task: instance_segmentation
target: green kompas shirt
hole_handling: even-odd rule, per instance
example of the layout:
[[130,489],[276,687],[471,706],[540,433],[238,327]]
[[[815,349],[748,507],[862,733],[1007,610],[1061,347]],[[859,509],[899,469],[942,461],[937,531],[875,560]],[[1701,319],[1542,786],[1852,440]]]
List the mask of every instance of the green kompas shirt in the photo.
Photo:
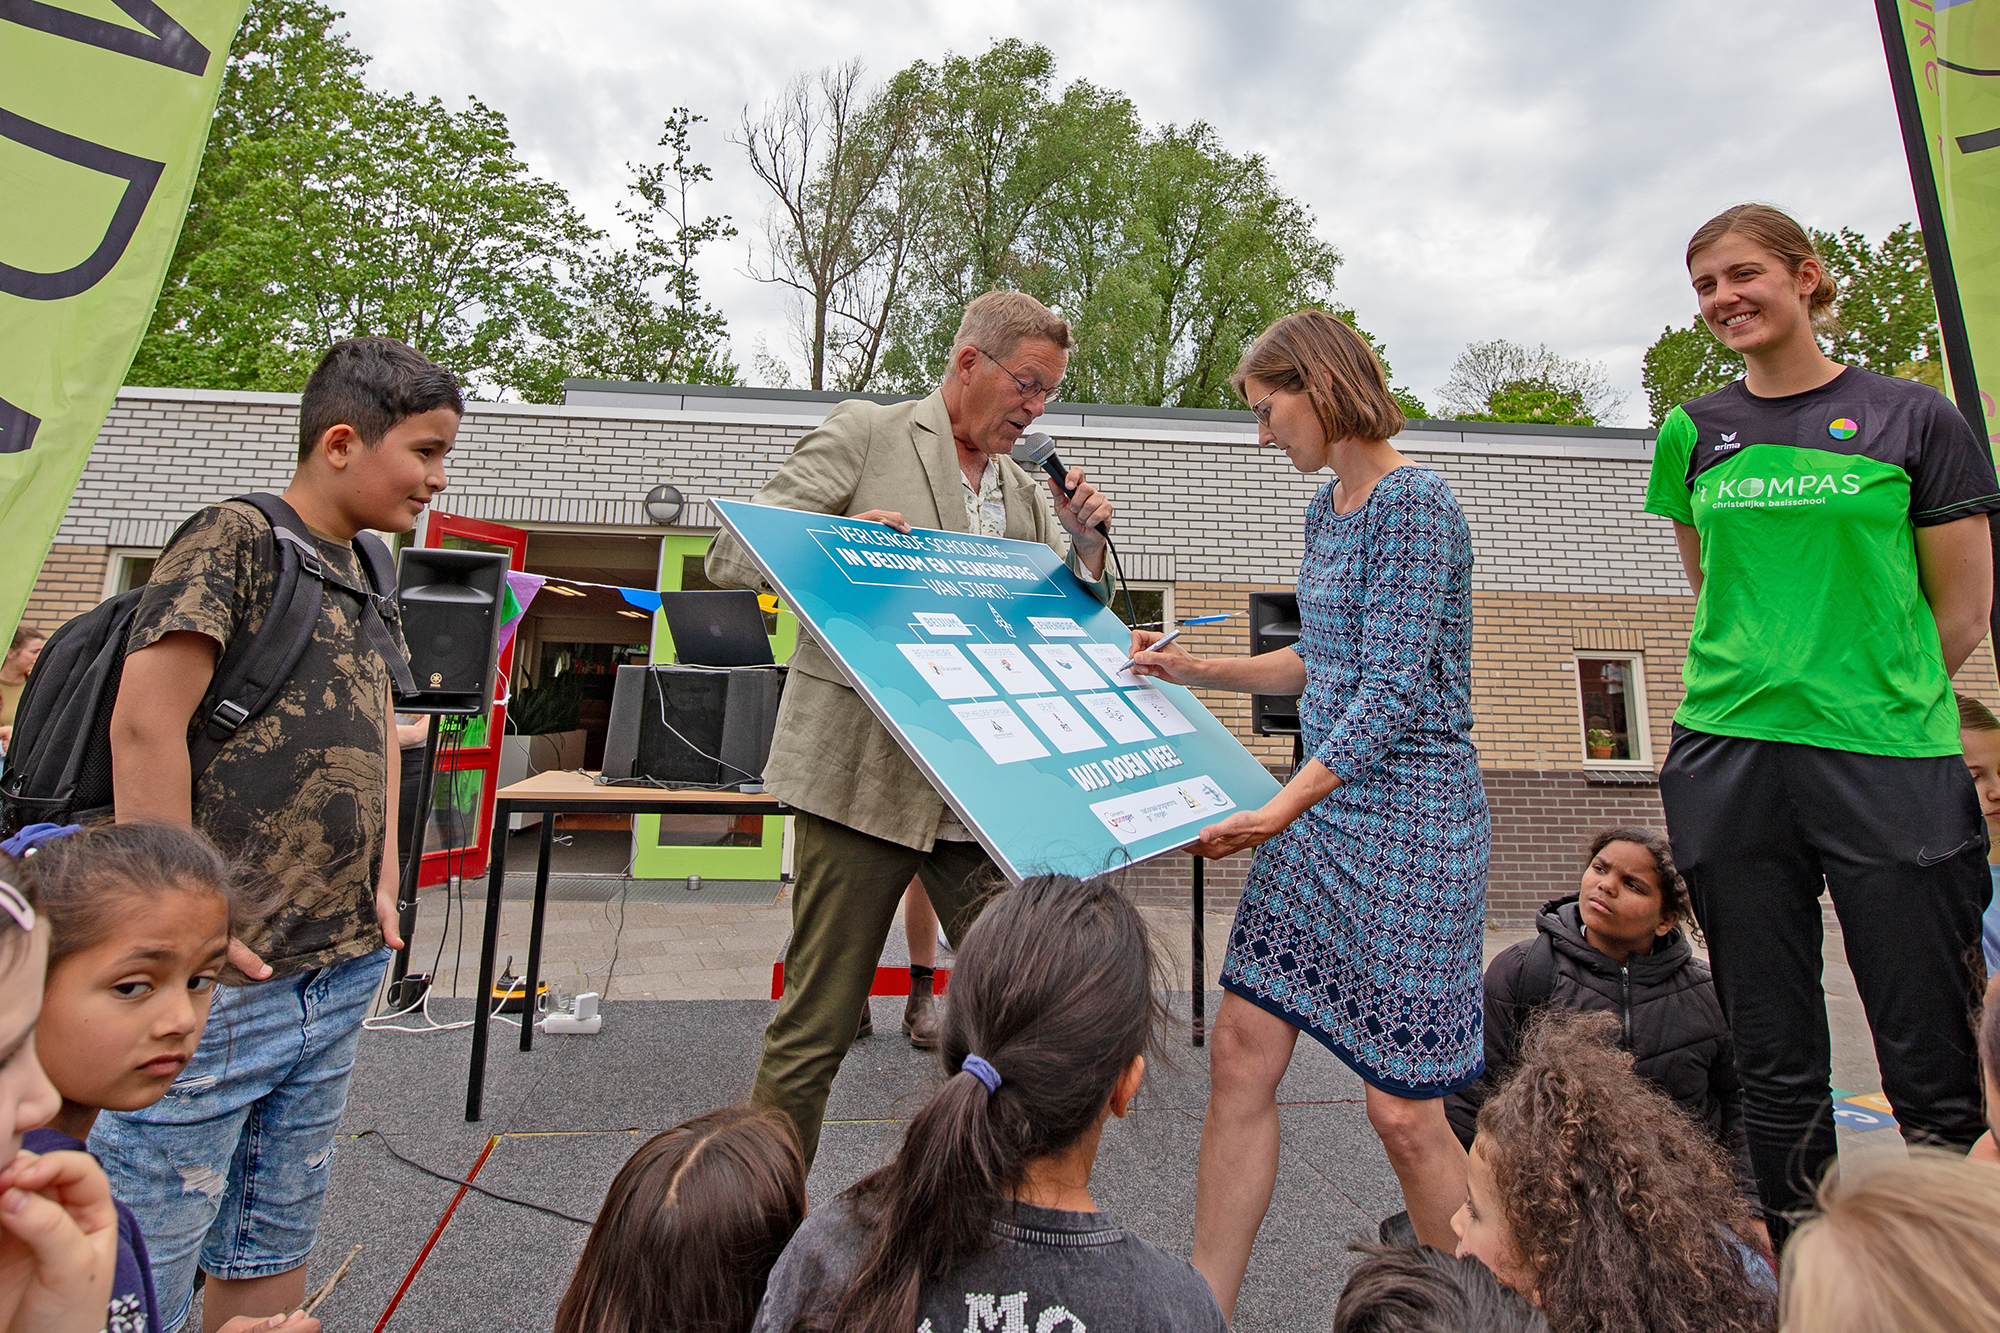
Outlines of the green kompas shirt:
[[1957,714],[1935,622],[1919,583],[1914,530],[2000,510],[1994,463],[1949,399],[1927,386],[1850,367],[1816,390],[1780,398],[1753,397],[1740,381],[1674,410],[1660,428],[1645,509],[1694,527],[1700,536],[1702,581],[1683,675],[1687,692],[1674,721],[1698,732],[1901,757],[1961,754]]

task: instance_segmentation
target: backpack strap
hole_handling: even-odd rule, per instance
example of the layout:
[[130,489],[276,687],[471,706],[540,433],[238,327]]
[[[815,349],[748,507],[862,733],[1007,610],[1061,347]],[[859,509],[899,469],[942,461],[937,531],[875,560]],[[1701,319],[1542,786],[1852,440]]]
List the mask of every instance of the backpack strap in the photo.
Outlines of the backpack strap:
[[[401,624],[396,600],[397,576],[394,558],[380,538],[369,532],[358,532],[353,540],[367,587],[353,586],[324,565],[308,526],[282,497],[257,492],[238,498],[256,507],[271,522],[275,538],[295,549],[304,570],[322,585],[334,587],[354,598],[361,607],[363,631],[389,671],[395,693],[400,697],[417,692],[405,652],[389,626]],[[294,654],[290,664],[295,668],[298,657]],[[289,667],[278,683],[290,676]]]
[[1519,987],[1515,1000],[1517,1021],[1523,1020],[1534,1010],[1545,1006],[1551,998],[1556,965],[1552,940],[1547,933],[1538,929],[1535,941],[1525,952],[1519,977]]
[[396,560],[386,543],[373,533],[364,531],[356,534],[354,542],[369,588],[364,597],[364,626],[390,673],[395,694],[399,699],[418,692],[400,636],[400,610],[398,602],[398,574]]
[[[354,587],[326,568],[308,527],[292,507],[278,495],[255,493],[235,498],[257,509],[271,526],[278,560],[277,582],[264,621],[253,635],[233,641],[219,663],[206,703],[208,711],[190,745],[191,775],[198,778],[244,723],[262,713],[289,680],[310,643],[323,607],[325,586],[330,584],[356,598],[361,605],[363,630],[386,664],[398,693],[414,692],[407,661],[384,621],[382,606],[394,617],[393,571],[386,580],[387,593]],[[357,542],[369,583],[379,587],[387,560],[386,546],[371,536]]]

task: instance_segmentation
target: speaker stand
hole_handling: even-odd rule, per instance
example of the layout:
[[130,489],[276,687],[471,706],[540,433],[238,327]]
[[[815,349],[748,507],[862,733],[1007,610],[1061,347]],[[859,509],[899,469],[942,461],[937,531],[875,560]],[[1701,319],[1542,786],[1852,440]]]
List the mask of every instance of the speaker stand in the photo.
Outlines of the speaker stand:
[[398,931],[404,942],[404,948],[395,954],[391,969],[390,988],[392,995],[408,972],[413,933],[417,917],[417,889],[434,791],[434,782],[442,719],[432,714],[427,730],[423,768],[416,797],[418,816],[413,822],[412,843],[402,874],[398,895]]

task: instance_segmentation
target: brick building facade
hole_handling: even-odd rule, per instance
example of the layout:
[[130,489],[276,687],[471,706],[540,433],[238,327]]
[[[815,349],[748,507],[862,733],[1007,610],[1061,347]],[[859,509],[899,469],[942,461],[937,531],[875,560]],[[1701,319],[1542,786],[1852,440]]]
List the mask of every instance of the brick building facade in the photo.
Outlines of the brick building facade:
[[[1548,896],[1574,888],[1582,842],[1606,823],[1661,820],[1653,775],[1666,750],[1692,608],[1668,524],[1641,511],[1652,448],[1650,431],[1416,421],[1396,443],[1447,481],[1465,510],[1475,543],[1473,696],[1478,744],[1495,827],[1488,919],[1518,925]],[[577,383],[564,406],[473,403],[449,462],[451,484],[436,508],[582,544],[712,534],[706,498],[748,499],[837,396],[787,391]],[[1163,592],[1176,618],[1243,609],[1248,592],[1290,589],[1301,554],[1304,507],[1326,477],[1300,477],[1275,452],[1258,449],[1248,414],[1055,404],[1039,424],[1115,498],[1127,578]],[[25,620],[48,629],[138,579],[179,519],[203,504],[251,489],[283,487],[297,454],[295,396],[126,388],[107,420],[34,591]],[[1204,701],[1271,767],[1290,765],[1290,740],[1250,734],[1248,699],[1223,694]],[[1136,869],[1129,882],[1146,900],[1183,902],[1188,861],[1170,856]],[[1190,629],[1185,643],[1196,654],[1248,652],[1247,620]],[[641,505],[648,488],[671,481],[693,502],[674,527],[650,524]],[[1960,674],[1974,694],[2000,705],[1988,646]],[[1210,903],[1220,909],[1234,893],[1247,857],[1210,868]],[[1614,757],[1592,758],[1590,724],[1617,731]]]

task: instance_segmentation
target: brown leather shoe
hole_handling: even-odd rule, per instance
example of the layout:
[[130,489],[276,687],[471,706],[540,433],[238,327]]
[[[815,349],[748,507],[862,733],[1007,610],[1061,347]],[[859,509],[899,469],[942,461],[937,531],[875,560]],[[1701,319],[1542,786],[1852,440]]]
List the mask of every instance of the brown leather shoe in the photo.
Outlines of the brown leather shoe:
[[937,1050],[939,1042],[936,1001],[928,989],[919,992],[914,989],[908,999],[902,1025],[903,1031],[913,1048],[925,1051]]
[[855,1040],[873,1036],[874,1032],[871,1007],[868,1001],[864,999],[855,1036]]

